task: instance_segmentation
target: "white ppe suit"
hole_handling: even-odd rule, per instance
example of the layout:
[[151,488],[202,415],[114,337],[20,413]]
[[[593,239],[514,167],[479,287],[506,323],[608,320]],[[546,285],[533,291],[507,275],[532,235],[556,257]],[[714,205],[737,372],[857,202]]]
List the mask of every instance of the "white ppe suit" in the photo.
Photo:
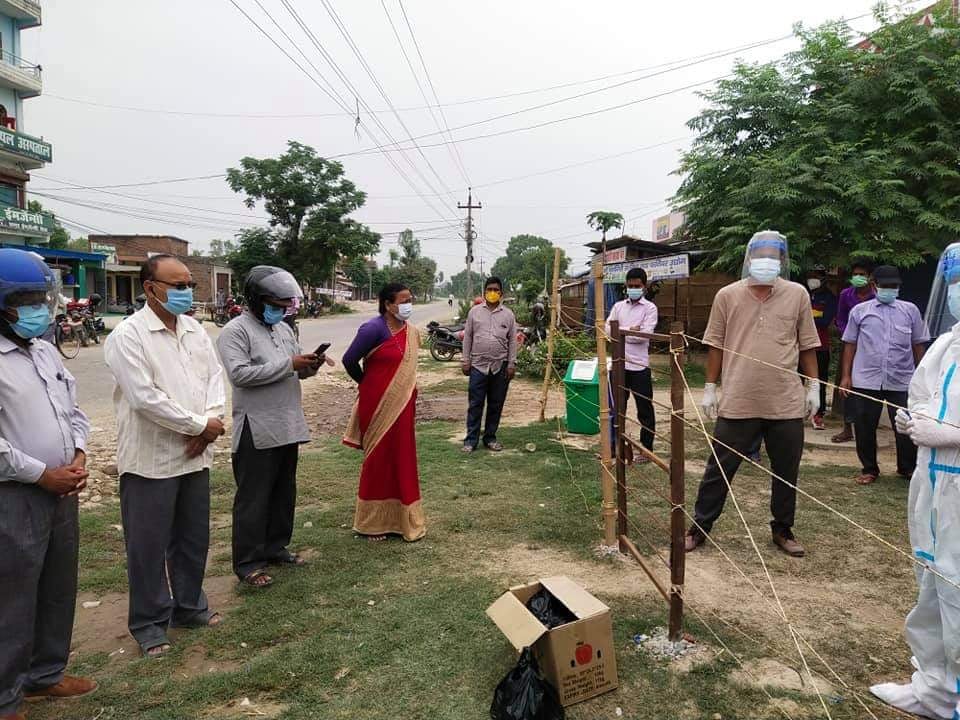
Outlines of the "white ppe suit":
[[[960,584],[960,442],[942,447],[919,447],[917,466],[911,481],[908,504],[908,526],[913,555],[928,567],[915,566],[919,592],[917,603],[906,619],[906,637],[914,656],[912,662],[916,670],[912,677],[912,689],[918,700],[934,715],[944,718],[960,718],[956,713],[960,691],[960,588],[943,579]],[[923,358],[912,380],[909,391],[909,410],[914,417],[925,415],[960,427],[960,323],[938,338]],[[942,578],[928,568],[933,568]]]

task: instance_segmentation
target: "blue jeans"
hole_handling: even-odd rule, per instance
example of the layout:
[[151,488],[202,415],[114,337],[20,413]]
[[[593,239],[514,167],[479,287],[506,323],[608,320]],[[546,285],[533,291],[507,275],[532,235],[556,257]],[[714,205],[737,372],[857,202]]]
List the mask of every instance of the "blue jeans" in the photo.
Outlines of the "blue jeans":
[[498,428],[510,381],[507,376],[507,366],[505,362],[498,372],[485,374],[476,369],[471,369],[469,380],[469,405],[467,421],[467,434],[464,440],[465,445],[476,447],[480,438],[484,407],[486,403],[486,419],[483,434],[483,441],[485,445],[495,442]]

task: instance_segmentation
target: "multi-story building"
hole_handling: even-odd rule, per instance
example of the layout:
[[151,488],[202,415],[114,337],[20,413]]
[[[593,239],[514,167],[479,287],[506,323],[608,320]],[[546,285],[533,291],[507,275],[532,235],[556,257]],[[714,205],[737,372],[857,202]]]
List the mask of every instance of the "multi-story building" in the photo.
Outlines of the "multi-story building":
[[41,245],[46,243],[54,226],[52,214],[27,211],[26,187],[30,177],[29,172],[41,168],[52,160],[52,145],[42,138],[27,134],[24,119],[24,100],[41,95],[42,88],[42,69],[38,63],[22,59],[20,31],[41,25],[41,5],[33,0],[0,0],[0,243],[11,245]]

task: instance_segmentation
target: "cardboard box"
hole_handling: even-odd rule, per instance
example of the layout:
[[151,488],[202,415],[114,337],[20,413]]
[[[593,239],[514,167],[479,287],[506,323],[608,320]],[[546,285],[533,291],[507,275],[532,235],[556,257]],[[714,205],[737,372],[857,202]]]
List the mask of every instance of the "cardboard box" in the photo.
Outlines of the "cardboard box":
[[[510,588],[485,611],[518,652],[531,645],[544,675],[557,690],[562,705],[568,706],[618,688],[618,680],[610,610],[607,606],[571,580],[563,576],[542,579],[538,582]],[[544,587],[576,616],[576,621],[548,630],[526,607],[526,602]]]

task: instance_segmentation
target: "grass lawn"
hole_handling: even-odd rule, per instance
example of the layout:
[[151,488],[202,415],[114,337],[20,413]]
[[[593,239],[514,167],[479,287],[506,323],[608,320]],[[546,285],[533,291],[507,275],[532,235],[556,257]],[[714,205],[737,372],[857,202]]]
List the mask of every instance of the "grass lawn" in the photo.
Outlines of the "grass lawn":
[[[210,577],[226,587],[222,627],[178,635],[170,655],[158,661],[79,648],[71,671],[92,674],[102,685],[94,696],[75,702],[32,705],[30,720],[235,717],[467,720],[486,718],[494,686],[513,664],[511,648],[483,611],[509,585],[552,574],[570,574],[587,583],[613,610],[621,689],[567,710],[570,718],[631,718],[782,718],[756,684],[735,681],[738,665],[726,652],[686,671],[634,649],[633,636],[666,624],[665,606],[636,564],[597,556],[600,498],[594,454],[556,443],[557,423],[505,429],[500,438],[509,449],[535,444],[536,452],[460,454],[460,423],[418,423],[419,458],[429,535],[420,543],[367,543],[350,532],[360,454],[332,441],[302,456],[294,548],[308,553],[309,566],[277,570],[275,586],[264,590],[237,587],[229,579],[229,517],[234,483],[228,465],[214,470]],[[894,630],[914,597],[909,567],[893,555],[876,549],[847,524],[802,498],[798,534],[812,551],[806,560],[789,559],[771,550],[766,522],[769,481],[756,471],[743,471],[736,481],[743,505],[793,619],[848,682],[862,690],[873,680],[908,676],[907,651]],[[754,663],[771,652],[747,639],[748,635],[784,653],[780,660],[796,667],[784,629],[714,549],[703,549],[689,559],[688,596],[740,658]],[[854,469],[832,465],[805,469],[801,485],[904,546],[905,485],[884,479],[871,488],[855,488],[846,481]],[[118,508],[111,506],[82,515],[81,592],[97,597],[126,591]],[[644,487],[667,482],[647,465],[631,474],[631,520],[663,551],[667,540],[648,517],[666,518],[665,506]],[[716,531],[718,541],[761,587],[761,571],[730,503]],[[770,691],[794,717],[823,717],[815,696],[774,686]],[[848,691],[838,687],[830,696],[832,718],[859,718],[865,716]],[[690,508],[706,446],[692,440],[688,450]],[[687,629],[714,652],[720,648],[704,626],[688,616]],[[115,636],[125,631],[125,614],[120,611],[109,631]],[[78,627],[89,610],[78,609]]]

